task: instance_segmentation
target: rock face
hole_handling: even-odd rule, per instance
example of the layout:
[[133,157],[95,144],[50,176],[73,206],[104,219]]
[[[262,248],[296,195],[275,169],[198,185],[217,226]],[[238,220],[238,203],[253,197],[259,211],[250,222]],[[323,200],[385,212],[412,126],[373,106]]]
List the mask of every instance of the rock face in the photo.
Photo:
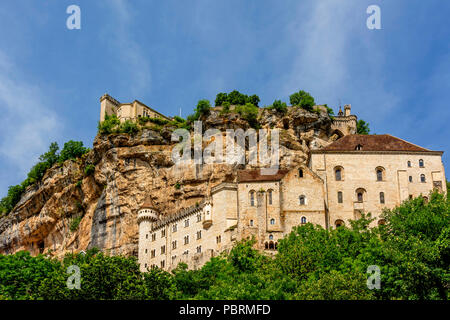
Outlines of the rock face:
[[[235,180],[237,169],[245,169],[247,165],[212,164],[175,166],[171,159],[171,152],[176,142],[171,142],[171,128],[165,128],[160,132],[144,129],[134,136],[123,134],[99,135],[95,138],[93,149],[80,159],[67,161],[48,170],[40,183],[29,187],[13,211],[0,219],[0,253],[13,253],[20,250],[27,250],[34,254],[45,252],[60,258],[67,252],[77,252],[95,247],[111,254],[137,255],[138,230],[137,211],[149,194],[159,212],[165,215],[173,214],[183,208],[194,205],[208,196],[212,187],[224,181]],[[322,147],[330,142],[332,121],[324,110],[319,113],[311,113],[292,106],[285,115],[266,109],[261,109],[258,120],[263,129],[280,128],[280,164],[282,169],[308,162],[310,149]],[[213,109],[208,117],[203,119],[203,130],[213,127],[225,133],[226,129],[247,129],[250,125],[238,115],[233,113],[221,115],[219,111]],[[86,177],[83,170],[87,164],[95,164],[95,173]],[[75,222],[81,218],[78,228]]]

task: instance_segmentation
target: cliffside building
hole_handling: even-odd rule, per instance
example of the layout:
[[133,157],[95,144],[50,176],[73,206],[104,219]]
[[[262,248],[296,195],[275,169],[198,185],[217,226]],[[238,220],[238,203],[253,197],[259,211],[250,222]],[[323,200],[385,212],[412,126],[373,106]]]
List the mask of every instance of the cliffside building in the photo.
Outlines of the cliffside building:
[[436,189],[441,192],[446,192],[444,167],[441,158],[443,151],[431,151],[390,135],[364,135],[348,134],[320,150],[312,150],[309,166],[298,166],[288,170],[279,170],[275,175],[262,175],[259,169],[238,171],[236,181],[221,183],[213,187],[203,202],[172,215],[162,218],[148,199],[138,212],[139,234],[139,260],[142,270],[155,266],[169,270],[175,268],[179,262],[185,262],[192,268],[197,268],[222,251],[231,248],[235,241],[254,236],[256,240],[256,247],[269,253],[276,251],[279,240],[292,231],[293,227],[310,222],[326,228],[334,228],[347,224],[349,220],[359,218],[362,212],[370,212],[375,219],[374,225],[385,223],[380,216],[384,208],[392,208],[409,198],[420,196],[428,197],[430,191]]

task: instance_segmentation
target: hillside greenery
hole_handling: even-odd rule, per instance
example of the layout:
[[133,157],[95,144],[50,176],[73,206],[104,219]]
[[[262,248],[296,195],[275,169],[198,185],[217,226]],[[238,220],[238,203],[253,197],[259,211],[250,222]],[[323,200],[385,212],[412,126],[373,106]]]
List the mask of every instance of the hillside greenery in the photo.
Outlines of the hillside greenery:
[[83,142],[70,140],[64,144],[62,149],[58,154],[59,147],[56,142],[51,143],[48,151],[41,155],[38,162],[31,168],[27,175],[27,178],[20,184],[9,187],[7,195],[0,200],[0,215],[9,213],[20,200],[27,187],[40,182],[47,170],[57,163],[61,164],[67,160],[80,158],[90,150],[83,146]]
[[[177,268],[169,272],[156,268],[141,273],[135,257],[109,256],[93,248],[84,254],[69,254],[61,261],[42,255],[35,257],[26,252],[0,256],[0,298],[5,299],[208,299],[325,299],[330,300],[353,299],[376,300],[380,299],[445,300],[449,299],[450,273],[450,201],[440,194],[434,192],[427,203],[422,197],[409,200],[392,210],[387,210],[382,214],[387,224],[372,228],[367,227],[372,220],[369,213],[343,227],[329,230],[308,223],[298,227],[279,242],[278,253],[272,258],[254,249],[252,240],[239,241],[230,252],[213,258],[198,270],[188,270],[185,264],[179,264]],[[368,275],[367,268],[372,265],[378,266],[382,272],[380,289],[368,289],[367,284]],[[68,289],[66,284],[69,276],[66,272],[70,265],[78,265],[81,273],[80,289]]]

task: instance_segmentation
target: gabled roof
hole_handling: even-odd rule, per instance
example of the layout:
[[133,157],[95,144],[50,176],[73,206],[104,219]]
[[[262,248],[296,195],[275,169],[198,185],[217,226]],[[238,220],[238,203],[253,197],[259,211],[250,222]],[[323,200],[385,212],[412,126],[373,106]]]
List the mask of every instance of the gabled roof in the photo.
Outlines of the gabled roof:
[[[375,151],[420,152],[434,152],[401,139],[388,134],[376,135],[362,135],[355,134],[351,135],[347,135],[343,137],[324,148],[315,152],[317,153],[331,151],[335,152],[344,151]],[[356,147],[360,146],[360,148]]]
[[279,181],[290,171],[285,169],[281,170],[281,169],[277,170],[275,174],[271,175],[262,175],[261,173],[261,169],[247,169],[245,170],[239,170],[237,173],[237,178],[238,182],[247,182],[268,181]]

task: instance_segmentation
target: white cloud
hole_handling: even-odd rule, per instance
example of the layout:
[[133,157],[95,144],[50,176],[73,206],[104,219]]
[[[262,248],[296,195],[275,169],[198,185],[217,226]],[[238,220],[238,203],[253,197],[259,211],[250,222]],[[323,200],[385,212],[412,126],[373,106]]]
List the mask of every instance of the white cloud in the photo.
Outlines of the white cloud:
[[[383,32],[383,30],[374,31],[366,29],[366,17],[365,6],[356,1],[348,1],[325,0],[302,3],[296,9],[298,19],[290,23],[287,28],[286,50],[293,50],[297,52],[297,56],[292,63],[292,68],[285,78],[280,91],[286,96],[301,88],[311,92],[313,96],[317,97],[317,103],[326,103],[333,107],[337,106],[339,98],[343,104],[349,103],[353,105],[356,113],[363,114],[368,107],[377,106],[377,113],[371,112],[370,115],[373,120],[384,117],[388,113],[398,104],[399,98],[390,92],[384,85],[382,70],[385,60],[383,48],[372,43],[374,32]],[[356,101],[365,105],[354,105]]]
[[[3,160],[3,165],[15,169],[15,171],[9,173],[7,181],[2,181],[2,184],[9,183],[17,183],[24,178],[27,171],[38,160],[38,156],[47,150],[49,143],[56,135],[60,128],[60,121],[57,116],[44,102],[39,86],[25,82],[20,76],[20,71],[8,57],[0,49],[0,111],[2,116],[0,130],[0,155]],[[6,189],[6,185],[0,185],[2,191]]]
[[128,94],[135,96],[143,95],[150,89],[151,83],[151,79],[150,64],[138,42],[133,39],[133,33],[128,26],[132,25],[134,12],[123,0],[113,0],[107,2],[113,12],[111,23],[107,25],[103,33],[107,35],[105,39],[120,61],[121,65],[117,70],[120,74],[119,78],[124,82],[124,86]]

